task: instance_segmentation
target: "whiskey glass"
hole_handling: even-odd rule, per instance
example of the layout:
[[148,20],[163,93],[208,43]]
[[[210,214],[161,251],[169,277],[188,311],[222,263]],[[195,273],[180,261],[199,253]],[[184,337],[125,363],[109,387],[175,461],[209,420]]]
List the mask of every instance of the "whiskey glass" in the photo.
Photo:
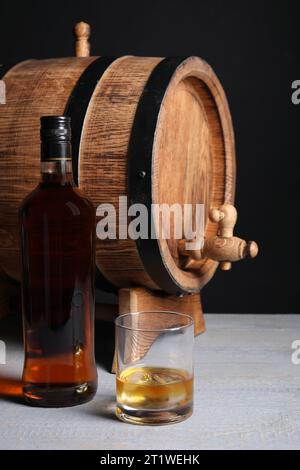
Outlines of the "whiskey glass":
[[116,329],[116,394],[117,398],[116,411],[117,417],[123,421],[134,424],[159,425],[179,422],[189,417],[193,410],[193,359],[194,325],[192,317],[181,313],[169,311],[144,311],[120,315],[115,321]]

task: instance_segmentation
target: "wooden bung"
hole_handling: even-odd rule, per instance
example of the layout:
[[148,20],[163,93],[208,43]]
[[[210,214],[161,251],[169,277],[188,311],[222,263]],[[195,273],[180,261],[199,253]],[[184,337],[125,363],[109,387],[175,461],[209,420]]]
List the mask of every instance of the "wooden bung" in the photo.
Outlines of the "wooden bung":
[[76,23],[74,28],[75,44],[75,56],[78,57],[89,57],[90,55],[90,44],[89,40],[90,36],[90,25],[84,22],[79,22],[77,23]]

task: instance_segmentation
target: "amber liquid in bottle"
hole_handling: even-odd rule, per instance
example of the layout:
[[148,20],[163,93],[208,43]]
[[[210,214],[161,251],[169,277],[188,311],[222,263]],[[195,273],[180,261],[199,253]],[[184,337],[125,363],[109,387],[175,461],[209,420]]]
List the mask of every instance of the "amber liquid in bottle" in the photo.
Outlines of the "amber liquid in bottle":
[[77,405],[90,400],[95,394],[97,387],[97,374],[94,355],[94,265],[95,211],[91,203],[75,186],[73,181],[70,142],[70,122],[68,117],[42,117],[42,145],[41,180],[35,190],[26,197],[20,208],[19,215],[21,238],[22,266],[22,293],[25,358],[23,374],[23,393],[26,401],[33,405],[55,407]]

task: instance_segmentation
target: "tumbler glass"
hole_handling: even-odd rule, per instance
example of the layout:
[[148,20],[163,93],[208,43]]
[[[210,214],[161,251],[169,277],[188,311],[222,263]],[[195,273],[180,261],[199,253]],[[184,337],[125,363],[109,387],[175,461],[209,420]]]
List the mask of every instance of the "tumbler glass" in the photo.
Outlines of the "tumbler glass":
[[121,314],[116,320],[116,357],[117,361],[116,382],[116,391],[117,399],[116,414],[122,420],[129,423],[154,425],[175,423],[184,420],[192,414],[193,406],[193,357],[194,325],[193,320],[189,315],[168,311],[145,311],[134,313]]

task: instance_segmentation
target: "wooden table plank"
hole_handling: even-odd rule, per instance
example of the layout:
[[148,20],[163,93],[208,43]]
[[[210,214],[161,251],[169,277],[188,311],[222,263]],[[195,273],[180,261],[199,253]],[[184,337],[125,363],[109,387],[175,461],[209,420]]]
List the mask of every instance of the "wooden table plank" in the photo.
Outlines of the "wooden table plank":
[[[59,409],[41,409],[24,406],[11,397],[0,397],[0,448],[7,449],[198,449],[300,449],[300,367],[291,363],[291,343],[300,337],[300,315],[206,315],[207,333],[196,338],[195,357],[195,410],[193,416],[185,422],[164,427],[142,427],[121,423],[114,416],[114,376],[99,366],[99,389],[94,401],[79,407]],[[20,322],[14,323],[14,318],[6,318],[0,321],[0,339],[5,340],[7,345],[7,365],[0,365],[0,396],[4,392],[3,378],[19,379],[22,367],[22,350]],[[98,344],[97,351],[111,350],[107,326],[98,324],[96,337]],[[103,363],[106,358],[102,354],[97,361]]]

